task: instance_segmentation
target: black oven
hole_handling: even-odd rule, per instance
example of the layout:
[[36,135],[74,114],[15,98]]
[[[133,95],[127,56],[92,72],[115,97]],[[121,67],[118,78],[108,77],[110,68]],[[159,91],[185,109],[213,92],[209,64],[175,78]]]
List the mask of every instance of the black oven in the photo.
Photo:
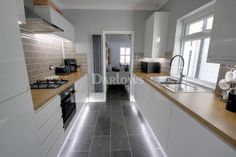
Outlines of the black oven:
[[66,130],[74,116],[75,116],[76,112],[76,107],[75,94],[76,92],[74,88],[74,85],[71,86],[65,90],[60,94],[61,100],[62,115],[63,121],[64,126],[63,124],[63,126],[65,130]]

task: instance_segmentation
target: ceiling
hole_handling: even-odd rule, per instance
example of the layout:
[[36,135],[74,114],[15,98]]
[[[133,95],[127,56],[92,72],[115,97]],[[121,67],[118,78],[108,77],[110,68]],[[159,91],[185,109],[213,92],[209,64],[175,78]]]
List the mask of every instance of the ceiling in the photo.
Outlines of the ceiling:
[[52,0],[54,1],[61,7],[64,9],[90,9],[109,10],[156,10],[160,8],[164,3],[168,1],[169,0]]

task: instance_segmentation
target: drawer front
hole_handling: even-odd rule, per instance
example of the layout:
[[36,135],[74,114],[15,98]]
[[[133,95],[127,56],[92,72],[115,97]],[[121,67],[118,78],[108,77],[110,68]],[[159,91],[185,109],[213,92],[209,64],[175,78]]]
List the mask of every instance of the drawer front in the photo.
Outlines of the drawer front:
[[63,129],[63,122],[61,119],[57,124],[56,126],[51,132],[45,140],[41,145],[40,148],[41,146],[41,151],[44,157],[45,156],[46,156],[50,149],[51,148],[52,148],[55,143],[55,142],[61,133],[61,132],[65,131]]
[[62,115],[61,108],[58,108],[57,112],[53,114],[51,118],[38,130],[38,137],[40,141],[40,144],[42,144],[53,130],[57,125],[57,124],[61,119],[62,121],[62,117],[61,117]]
[[40,129],[50,118],[58,109],[59,107],[60,109],[60,99],[59,95],[58,95],[43,108],[35,114],[35,118],[37,127],[37,129]]

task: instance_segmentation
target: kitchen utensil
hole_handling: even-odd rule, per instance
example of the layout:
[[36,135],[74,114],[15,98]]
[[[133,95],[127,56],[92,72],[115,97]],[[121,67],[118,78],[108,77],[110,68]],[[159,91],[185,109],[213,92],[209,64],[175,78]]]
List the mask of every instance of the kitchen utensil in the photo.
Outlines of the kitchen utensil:
[[234,81],[233,80],[233,71],[230,71],[226,72],[225,76],[225,80],[228,82]]
[[219,81],[219,86],[222,90],[226,90],[230,89],[230,84],[224,79],[223,79]]
[[231,88],[229,91],[227,105],[226,104],[226,109],[232,112],[236,112],[236,88]]

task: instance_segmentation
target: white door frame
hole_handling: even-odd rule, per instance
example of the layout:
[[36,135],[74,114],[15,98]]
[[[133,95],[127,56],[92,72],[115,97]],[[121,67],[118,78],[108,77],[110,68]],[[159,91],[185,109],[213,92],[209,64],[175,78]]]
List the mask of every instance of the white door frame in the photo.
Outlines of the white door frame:
[[[133,94],[132,91],[133,87],[132,80],[133,64],[134,56],[134,31],[103,31],[102,34],[102,44],[103,60],[103,88],[105,93],[107,92],[106,75],[106,35],[109,34],[124,34],[131,35],[131,48],[130,65],[130,89],[129,93],[130,101]],[[105,98],[106,100],[106,97]]]

